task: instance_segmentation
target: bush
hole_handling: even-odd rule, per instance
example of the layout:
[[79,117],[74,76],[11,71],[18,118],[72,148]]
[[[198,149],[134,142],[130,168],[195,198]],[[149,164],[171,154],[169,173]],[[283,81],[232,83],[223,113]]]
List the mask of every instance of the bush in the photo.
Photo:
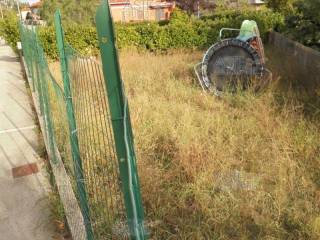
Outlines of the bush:
[[[68,43],[75,49],[80,53],[84,55],[96,55],[98,50],[98,43],[96,35],[96,29],[92,27],[83,26],[79,25],[71,25],[65,27],[65,38]],[[42,43],[44,50],[49,58],[53,59],[57,59],[58,55],[56,43],[56,38],[55,31],[54,27],[50,26],[51,27],[40,27],[38,31],[39,38]]]
[[271,29],[283,27],[284,17],[279,13],[274,13],[270,10],[264,10],[258,11],[246,10],[242,11],[236,10],[227,10],[218,12],[211,16],[202,18],[201,20],[191,18],[183,12],[177,9],[174,13],[168,24],[147,23],[139,24],[126,24],[116,25],[117,31],[118,47],[121,48],[133,46],[154,50],[166,50],[172,48],[199,48],[207,47],[217,41],[219,30],[223,27],[233,27],[240,28],[242,21],[246,19],[251,19],[257,21],[262,37],[266,40],[267,32]]
[[292,12],[286,17],[286,27],[285,31],[289,36],[295,40],[300,42],[305,45],[320,50],[320,17],[319,13],[320,9],[320,2],[317,0],[300,0],[295,3],[296,10]]
[[[260,29],[261,35],[265,38],[269,30],[283,26],[284,19],[282,15],[278,13],[274,13],[270,10],[253,11],[249,10],[227,10],[216,12],[214,15],[200,19],[196,19],[189,16],[181,10],[176,10],[173,14],[169,22],[162,22],[158,23],[154,22],[132,23],[126,24],[116,23],[116,35],[118,48],[139,48],[154,51],[165,51],[171,49],[175,49],[186,48],[191,49],[208,47],[217,41],[220,28],[225,27],[240,28],[242,21],[246,19],[251,19],[257,21]],[[65,27],[65,34],[67,42],[74,48],[82,54],[95,55],[98,50],[98,43],[96,35],[96,30],[94,27],[70,24]],[[49,58],[55,59],[58,57],[55,38],[54,27],[39,27],[39,36],[43,44],[44,49]],[[15,23],[12,30],[17,31],[17,24]],[[12,41],[17,41],[15,37]]]
[[14,50],[17,50],[17,42],[20,41],[19,30],[18,23],[18,19],[15,13],[11,12],[6,12],[5,15],[4,20],[3,18],[0,22],[0,34],[6,41]]
[[38,35],[42,44],[44,50],[47,55],[48,56],[52,59],[57,59],[58,57],[58,53],[56,39],[55,31],[54,27],[41,27],[40,29],[39,27]]
[[293,7],[293,2],[296,0],[267,0],[267,6],[269,7],[275,11],[285,13],[291,11]]
[[225,27],[240,28],[242,22],[247,19],[254,20],[257,22],[261,35],[265,39],[266,39],[268,31],[272,29],[282,28],[284,24],[284,16],[279,13],[275,13],[268,9],[264,10],[257,11],[253,11],[249,9],[245,9],[244,11],[234,10],[225,10],[211,16],[203,18],[205,20],[210,19],[216,22],[216,21],[221,22],[218,27]]

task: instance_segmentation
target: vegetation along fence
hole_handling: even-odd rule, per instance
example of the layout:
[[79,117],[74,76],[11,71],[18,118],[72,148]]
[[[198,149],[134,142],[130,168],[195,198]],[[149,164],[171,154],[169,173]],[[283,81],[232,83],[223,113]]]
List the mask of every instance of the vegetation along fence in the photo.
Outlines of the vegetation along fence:
[[65,41],[59,10],[55,15],[55,24],[57,43],[61,66],[62,80],[55,79],[50,72],[44,52],[38,37],[38,29],[34,27],[20,24],[20,32],[24,58],[27,68],[27,73],[47,148],[51,166],[71,233],[75,240],[112,239],[146,239],[144,220],[134,148],[133,138],[127,101],[123,89],[114,40],[113,25],[107,0],[103,2],[97,11],[96,21],[102,64],[94,58],[81,56]]

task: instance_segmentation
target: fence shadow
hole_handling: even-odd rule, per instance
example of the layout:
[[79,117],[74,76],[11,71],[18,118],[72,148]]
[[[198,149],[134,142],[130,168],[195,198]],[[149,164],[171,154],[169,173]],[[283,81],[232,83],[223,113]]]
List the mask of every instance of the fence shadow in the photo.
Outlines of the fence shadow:
[[1,56],[0,59],[0,61],[9,62],[20,62],[19,57],[5,56]]

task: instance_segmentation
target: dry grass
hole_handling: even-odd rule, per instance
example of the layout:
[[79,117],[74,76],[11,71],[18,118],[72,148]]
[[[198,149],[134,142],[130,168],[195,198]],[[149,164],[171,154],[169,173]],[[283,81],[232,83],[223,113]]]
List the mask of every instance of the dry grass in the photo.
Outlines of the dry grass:
[[129,99],[138,157],[139,172],[146,211],[146,220],[153,239],[320,239],[320,233],[320,137],[318,125],[303,118],[300,106],[286,101],[280,107],[274,97],[272,88],[257,97],[249,93],[241,93],[221,99],[203,94],[195,80],[192,70],[193,64],[201,58],[201,53],[178,53],[160,56],[147,53],[123,52],[120,56],[123,76]]
[[257,97],[248,92],[227,96],[221,99],[204,94],[199,87],[193,74],[193,65],[202,57],[200,52],[157,55],[132,51],[120,53],[120,60],[127,93],[129,100],[134,131],[140,178],[146,214],[146,224],[150,231],[152,239],[320,239],[320,136],[319,125],[304,118],[301,106],[283,97],[280,106],[274,95],[275,85]]
[[[79,149],[79,153],[82,161],[82,166],[87,193],[88,203],[90,210],[89,214],[94,234],[97,239],[123,239],[116,235],[123,234],[116,230],[125,219],[124,205],[118,179],[119,177],[119,170],[115,154],[111,124],[107,107],[108,103],[101,70],[98,64],[92,59],[76,57],[69,60],[69,72],[73,107],[76,124]],[[50,108],[53,113],[53,124],[58,147],[68,172],[72,180],[74,191],[77,192],[75,179],[77,174],[74,169],[79,167],[72,159],[68,130],[68,124],[63,95],[63,90],[58,91],[51,82],[49,86],[50,94]],[[59,63],[51,63],[50,66],[51,71],[60,87],[63,85],[60,70]]]

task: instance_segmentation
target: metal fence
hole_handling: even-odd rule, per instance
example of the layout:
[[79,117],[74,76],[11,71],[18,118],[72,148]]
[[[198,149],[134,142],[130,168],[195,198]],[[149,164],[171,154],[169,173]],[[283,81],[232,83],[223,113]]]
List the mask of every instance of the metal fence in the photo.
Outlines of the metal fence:
[[54,78],[51,73],[40,41],[37,35],[37,28],[20,24],[20,30],[23,53],[27,69],[27,74],[47,149],[50,163],[71,233],[74,239],[146,239],[144,220],[132,133],[127,100],[123,90],[114,38],[113,25],[107,1],[103,1],[97,12],[96,21],[102,64],[98,63],[97,58],[82,56],[65,42],[60,13],[58,10],[55,15],[55,24],[58,50],[60,56],[61,80]]

